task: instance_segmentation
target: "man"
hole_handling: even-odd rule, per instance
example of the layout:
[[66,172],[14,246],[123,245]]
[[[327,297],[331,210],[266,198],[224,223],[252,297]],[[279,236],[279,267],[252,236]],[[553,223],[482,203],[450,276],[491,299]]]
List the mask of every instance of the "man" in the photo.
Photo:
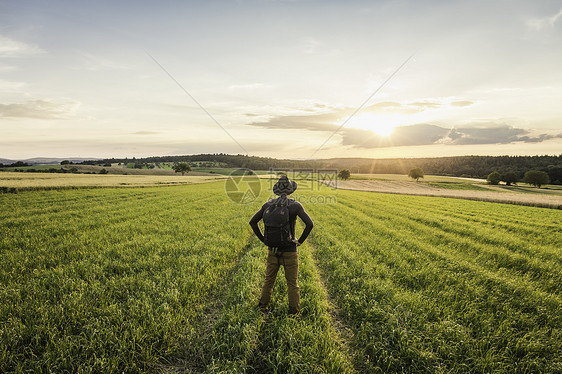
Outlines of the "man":
[[[258,222],[263,219],[265,224],[266,236],[268,235],[268,228],[266,220],[273,210],[278,208],[283,209],[284,205],[288,209],[289,217],[288,221],[290,237],[284,244],[274,247],[268,245],[268,253],[265,280],[263,285],[259,302],[259,307],[265,311],[269,303],[278,271],[280,266],[284,266],[284,270],[288,288],[289,314],[296,314],[300,312],[300,296],[298,282],[298,257],[297,246],[301,245],[306,239],[313,227],[313,222],[300,203],[286,197],[297,189],[297,185],[295,181],[290,181],[286,176],[282,176],[274,186],[273,191],[279,198],[268,201],[262,207],[251,219],[249,223],[258,238],[267,245],[272,239],[266,240],[259,227]],[[297,241],[295,234],[295,226],[297,215],[305,224],[305,229]],[[267,216],[264,220],[264,214]]]

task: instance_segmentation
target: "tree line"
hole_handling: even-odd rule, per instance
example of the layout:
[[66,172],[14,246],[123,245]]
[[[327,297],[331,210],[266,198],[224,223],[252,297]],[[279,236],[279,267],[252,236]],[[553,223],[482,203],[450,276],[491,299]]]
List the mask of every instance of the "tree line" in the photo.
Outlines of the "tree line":
[[489,174],[496,171],[502,175],[512,172],[518,180],[522,180],[527,172],[531,170],[543,171],[548,175],[552,184],[562,184],[562,154],[557,156],[465,156],[430,158],[417,158],[373,159],[357,158],[324,160],[324,165],[328,167],[347,168],[353,173],[394,174],[407,174],[414,168],[422,168],[425,174],[486,179]]
[[[562,184],[562,155],[553,156],[466,156],[423,158],[403,158],[381,159],[357,158],[342,158],[311,160],[293,160],[241,155],[231,155],[222,153],[208,154],[173,156],[160,156],[141,158],[113,158],[100,161],[109,163],[130,162],[163,163],[161,162],[177,163],[184,162],[191,163],[204,161],[220,163],[228,167],[245,168],[256,170],[283,169],[346,169],[353,173],[394,174],[407,174],[411,169],[419,167],[427,174],[448,176],[467,177],[486,179],[491,172],[496,171],[502,175],[512,171],[521,181],[528,170],[542,171],[548,174],[551,184]],[[86,161],[82,164],[99,164],[100,160],[95,161]]]
[[178,156],[157,156],[141,158],[113,158],[102,160],[84,161],[83,164],[95,165],[101,162],[118,163],[128,163],[132,162],[139,163],[177,163],[186,162],[192,164],[203,162],[210,162],[217,163],[232,168],[245,168],[255,170],[318,168],[322,166],[321,162],[317,160],[308,161],[298,160],[277,159],[273,158],[243,155],[239,154],[235,155],[220,153],[215,154],[184,155]]

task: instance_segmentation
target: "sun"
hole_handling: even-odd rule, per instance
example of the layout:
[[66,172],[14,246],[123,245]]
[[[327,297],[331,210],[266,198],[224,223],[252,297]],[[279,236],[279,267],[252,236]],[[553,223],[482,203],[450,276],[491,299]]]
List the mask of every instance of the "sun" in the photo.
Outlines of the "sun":
[[348,122],[348,126],[372,131],[379,136],[384,137],[391,136],[396,126],[400,125],[404,120],[403,116],[392,114],[380,114],[366,113],[364,114],[360,114],[353,118]]

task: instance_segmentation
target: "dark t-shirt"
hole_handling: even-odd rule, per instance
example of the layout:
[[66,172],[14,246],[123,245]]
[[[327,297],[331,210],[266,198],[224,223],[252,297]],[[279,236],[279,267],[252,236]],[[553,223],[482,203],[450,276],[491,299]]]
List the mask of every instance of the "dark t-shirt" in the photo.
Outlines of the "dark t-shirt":
[[[298,202],[291,199],[287,199],[289,212],[289,218],[291,234],[293,238],[296,238],[295,231],[296,217],[300,217],[305,224],[305,229],[298,240],[301,244],[305,241],[313,227],[313,223],[311,219],[305,211],[303,206]],[[277,203],[281,198],[276,198],[278,199],[271,200],[265,203],[259,211],[253,216],[249,222],[255,234],[263,243],[264,237],[258,225],[258,221],[262,220],[264,211],[271,205]],[[288,252],[292,251],[296,251],[296,244],[292,243],[287,247],[280,250]]]

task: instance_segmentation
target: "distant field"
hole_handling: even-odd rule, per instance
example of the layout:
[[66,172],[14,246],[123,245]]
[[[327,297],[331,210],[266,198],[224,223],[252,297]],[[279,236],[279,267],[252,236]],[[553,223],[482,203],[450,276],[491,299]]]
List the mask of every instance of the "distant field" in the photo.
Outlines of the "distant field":
[[[556,193],[562,191],[562,185],[545,185],[540,189],[521,182],[513,186],[506,186],[502,184],[495,186],[488,185],[486,180],[481,179],[449,177],[445,176],[425,175],[424,178],[419,179],[419,183],[431,185],[443,188],[458,189],[473,189],[469,186],[474,186],[478,191],[480,186],[487,190],[491,187],[509,192],[514,192],[531,193],[535,192],[540,193],[549,193],[553,191]],[[407,175],[395,174],[352,174],[350,180],[363,180],[386,181],[413,181]]]
[[[152,169],[146,168],[139,169],[131,167],[125,166],[127,165],[107,167],[95,165],[67,165],[63,167],[68,170],[76,169],[80,173],[99,173],[103,170],[107,171],[108,174],[131,175],[177,175],[179,174],[170,169],[172,168],[156,168],[156,167]],[[193,171],[186,174],[201,176],[202,175],[209,175],[209,173],[205,173]]]
[[[400,174],[353,174],[352,172],[350,180],[367,180],[390,181],[410,181],[413,180],[406,175]],[[446,182],[469,183],[475,183],[474,181],[464,180],[459,179],[459,178],[443,176],[425,175],[425,177],[419,180],[422,182]]]
[[[226,175],[241,175],[245,173],[247,169],[241,168],[216,168],[198,167],[194,167],[191,169],[195,172],[199,172],[215,174]],[[269,171],[257,170],[252,170],[256,175],[260,175],[269,174]]]
[[54,188],[59,187],[100,187],[123,186],[150,186],[190,184],[207,182],[222,178],[219,176],[197,176],[189,175],[183,176],[175,174],[170,176],[148,175],[112,175],[108,174],[104,175],[94,174],[73,174],[69,173],[61,174],[56,173],[0,172],[0,187],[14,187],[22,190],[29,189]]
[[299,275],[303,312],[299,317],[287,317],[286,284],[281,270],[274,292],[270,314],[261,314],[256,307],[265,268],[266,249],[253,236],[247,221],[270,193],[268,181],[264,181],[262,195],[249,205],[236,205],[225,196],[224,182],[157,188],[113,188],[26,192],[21,194],[0,194],[0,342],[0,372],[182,372],[231,373],[239,372],[288,373],[536,373],[562,372],[562,249],[562,211],[474,201],[338,190],[325,187],[296,191],[316,224],[310,239],[299,251],[300,263]]
[[513,186],[498,185],[494,186],[474,179],[436,176],[427,176],[417,182],[404,175],[380,174],[373,174],[363,175],[359,174],[346,181],[338,180],[337,187],[341,189],[415,195],[427,196],[446,197],[514,204],[562,209],[562,186],[548,185],[538,188],[532,186],[520,184]]
[[[75,169],[77,173],[100,173],[100,171],[105,170],[110,174],[131,175],[177,175],[172,169],[172,164],[164,163],[151,169],[147,167],[140,168],[134,168],[134,163],[118,165],[118,163],[115,163],[110,166],[73,164],[63,165],[62,168],[68,171]],[[28,171],[29,170],[42,170],[46,171],[52,169],[58,170],[61,169],[61,165],[55,164],[53,165],[38,165],[18,167],[6,167],[0,168],[0,172],[20,170]],[[190,174],[193,175],[208,175],[211,173],[204,171],[199,171],[194,169]]]
[[192,169],[193,171],[209,173],[224,175],[229,175],[239,169],[237,168],[218,168],[198,167],[193,167]]
[[4,167],[0,168],[0,171],[7,171],[24,170],[31,170],[29,169],[40,170],[59,169],[62,167],[58,164],[50,164],[48,165],[36,165],[30,166],[10,167]]
[[[417,183],[426,186],[430,186],[447,189],[467,190],[488,191],[490,190],[486,187],[486,181],[475,179],[449,177],[443,176],[425,175],[425,177],[420,179]],[[350,180],[364,181],[363,180],[369,181],[390,182],[411,182],[414,180],[406,175],[392,174],[352,174]]]
[[455,181],[443,181],[439,182],[421,182],[430,186],[438,188],[456,190],[462,190],[483,191],[490,191],[490,189],[483,185],[471,183]]
[[558,185],[546,185],[539,188],[529,186],[522,183],[514,186],[509,186],[501,185],[496,187],[505,191],[513,192],[526,193],[538,193],[545,194],[562,195],[562,186]]

